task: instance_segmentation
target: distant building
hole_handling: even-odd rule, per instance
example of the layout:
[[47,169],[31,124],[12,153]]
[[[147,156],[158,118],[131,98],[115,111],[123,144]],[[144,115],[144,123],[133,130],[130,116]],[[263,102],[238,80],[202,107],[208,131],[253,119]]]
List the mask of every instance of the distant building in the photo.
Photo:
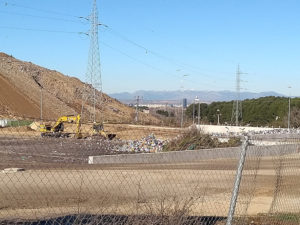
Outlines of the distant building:
[[165,108],[165,104],[156,104],[152,103],[154,104],[143,104],[139,105],[142,107],[155,108]]
[[183,103],[182,101],[183,108],[187,108],[187,99],[185,98],[183,98]]

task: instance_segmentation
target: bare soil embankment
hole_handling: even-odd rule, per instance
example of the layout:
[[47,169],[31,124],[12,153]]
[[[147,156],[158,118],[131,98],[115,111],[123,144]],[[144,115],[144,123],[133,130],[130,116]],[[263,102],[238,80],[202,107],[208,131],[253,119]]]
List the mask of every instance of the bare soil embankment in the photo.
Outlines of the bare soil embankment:
[[[93,111],[93,103],[90,96],[93,92],[93,87],[80,81],[79,79],[65,75],[56,71],[47,69],[34,64],[30,62],[25,62],[0,52],[0,64],[1,88],[2,92],[6,92],[1,99],[0,110],[0,116],[5,117],[40,118],[40,114],[38,109],[40,109],[41,89],[43,97],[43,117],[47,120],[54,120],[63,115],[72,115],[81,113],[82,102],[85,102],[82,116],[83,120],[89,120]],[[120,123],[133,122],[134,120],[135,109],[129,107],[103,93],[96,90],[96,117],[98,121],[108,121]],[[140,119],[142,123],[153,124],[158,124],[160,121],[156,118],[141,112]],[[7,102],[2,99],[9,95]]]
[[27,117],[37,117],[40,115],[40,111],[39,106],[38,106],[26,96],[23,94],[0,74],[0,106],[1,104],[0,110],[0,114],[3,115],[10,115],[15,113],[16,112]]

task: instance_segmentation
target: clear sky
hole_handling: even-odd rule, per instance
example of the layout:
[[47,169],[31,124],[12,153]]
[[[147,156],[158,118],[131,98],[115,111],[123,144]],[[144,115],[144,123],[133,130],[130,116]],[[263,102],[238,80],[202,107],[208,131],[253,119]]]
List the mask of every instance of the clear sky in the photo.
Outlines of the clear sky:
[[[235,69],[239,63],[242,71],[248,73],[243,76],[242,88],[246,91],[258,92],[265,91],[275,91],[280,93],[300,96],[300,9],[300,0],[254,0],[248,1],[231,0],[98,0],[100,22],[110,27],[99,27],[100,52],[102,69],[103,91],[109,93],[140,90],[179,90],[182,85],[184,89],[201,90],[235,90]],[[92,6],[92,0],[0,0],[0,50],[22,60],[30,61],[37,64],[84,80],[87,63],[89,43],[89,37],[79,32],[88,32],[89,24],[83,19],[79,19],[80,16],[86,17],[90,14]]]

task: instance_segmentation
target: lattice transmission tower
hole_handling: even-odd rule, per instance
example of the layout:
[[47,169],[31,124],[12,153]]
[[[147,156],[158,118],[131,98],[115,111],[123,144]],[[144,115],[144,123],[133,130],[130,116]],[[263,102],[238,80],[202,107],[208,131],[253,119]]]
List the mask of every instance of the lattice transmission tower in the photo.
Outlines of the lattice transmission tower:
[[233,104],[232,115],[231,121],[237,126],[239,125],[239,121],[243,120],[242,119],[242,105],[240,97],[241,85],[241,75],[246,73],[241,72],[240,67],[238,64],[236,74],[236,99]]
[[89,51],[87,68],[86,75],[86,82],[83,93],[83,98],[81,114],[83,115],[85,112],[85,107],[89,108],[89,116],[88,120],[95,122],[99,122],[102,118],[100,118],[101,115],[97,117],[96,109],[102,106],[102,86],[101,69],[100,56],[98,36],[98,29],[99,25],[101,25],[98,21],[98,15],[97,2],[98,1],[94,0],[92,12],[90,16],[86,19],[90,21],[91,27],[89,31],[90,43]]

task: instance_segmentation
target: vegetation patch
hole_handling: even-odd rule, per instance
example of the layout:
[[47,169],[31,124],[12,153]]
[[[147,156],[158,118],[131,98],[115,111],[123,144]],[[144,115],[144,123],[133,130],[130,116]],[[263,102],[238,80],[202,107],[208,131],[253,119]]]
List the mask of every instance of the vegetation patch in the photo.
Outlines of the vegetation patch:
[[276,214],[262,214],[254,217],[238,218],[235,219],[234,224],[239,225],[251,224],[252,225],[299,225],[300,220],[300,216],[299,214],[287,213],[280,213]]
[[208,134],[204,134],[203,132],[199,131],[196,129],[191,129],[180,136],[170,141],[163,147],[163,151],[171,151],[190,150],[205,149],[216,148],[231,147],[235,147],[240,146],[241,142],[239,138],[231,138],[226,142],[221,142],[216,138]]
[[11,127],[15,127],[26,126],[30,126],[28,125],[32,124],[33,121],[29,120],[16,120],[14,121],[9,121],[8,126]]

